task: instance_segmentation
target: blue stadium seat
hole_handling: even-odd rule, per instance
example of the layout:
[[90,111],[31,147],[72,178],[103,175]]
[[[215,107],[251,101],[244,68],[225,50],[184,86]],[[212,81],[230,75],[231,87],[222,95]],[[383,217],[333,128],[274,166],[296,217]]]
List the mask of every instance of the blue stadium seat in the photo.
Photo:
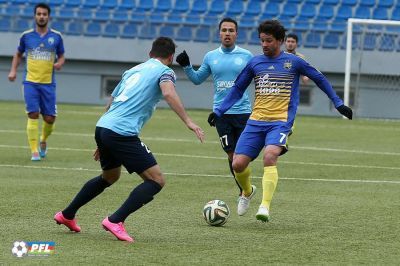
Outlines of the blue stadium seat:
[[242,17],[241,15],[241,18],[239,22],[239,28],[247,28],[254,29],[252,28],[256,27],[256,23],[254,17],[252,16],[248,17],[243,15]]
[[356,9],[354,17],[356,18],[367,19],[371,17],[371,15],[370,8],[365,6],[360,6]]
[[119,36],[120,34],[119,30],[119,26],[117,24],[111,23],[107,23],[104,27],[104,31],[103,36],[106,37],[111,37],[115,38]]
[[146,24],[148,25],[142,25],[141,30],[140,28],[138,37],[142,39],[152,39],[159,34],[157,34],[157,29],[154,25],[150,25]]
[[307,17],[299,17],[298,19],[297,17],[295,24],[294,22],[293,29],[296,31],[302,32],[304,31],[308,31],[310,28],[310,19]]
[[304,4],[301,8],[300,12],[300,16],[303,17],[314,18],[316,14],[316,5],[312,4]]
[[9,32],[11,29],[11,22],[9,18],[3,17],[4,18],[0,18],[0,31],[5,32]]
[[155,24],[161,24],[165,22],[165,18],[164,13],[158,12],[152,12],[150,15],[149,19],[150,23]]
[[288,3],[285,4],[282,11],[281,16],[294,17],[296,17],[298,14],[298,8],[297,4],[288,2]]
[[302,0],[287,0],[288,3],[296,3],[297,4],[302,2]]
[[[262,17],[266,19],[269,18],[269,19],[273,18],[278,17],[278,16],[281,12],[280,11],[280,7],[279,3],[275,2],[268,2],[270,3],[266,4],[263,12]],[[262,18],[261,20],[263,20]]]
[[239,14],[243,13],[244,9],[244,1],[240,0],[231,0],[228,5],[227,14],[233,14],[229,16],[234,17],[235,15],[239,15]]
[[305,3],[308,4],[320,4],[321,0],[305,0]]
[[31,24],[31,20],[23,19],[17,19],[15,22],[14,27],[14,31],[18,32],[22,32],[27,30],[33,28],[33,25]]
[[394,0],[379,0],[377,4],[377,7],[382,7],[391,8],[394,4]]
[[8,2],[12,2],[10,3],[15,6],[16,5],[23,5],[27,2],[24,0],[12,0]]
[[128,23],[130,24],[126,24],[123,28],[120,37],[123,38],[133,38],[137,37],[138,34],[137,25],[132,23]]
[[194,0],[191,10],[191,13],[197,13],[201,14],[205,13],[208,9],[207,2],[206,0]]
[[383,20],[387,20],[389,16],[388,15],[387,9],[385,8],[378,8],[380,7],[373,9],[373,11],[372,18],[374,19]]
[[330,19],[334,16],[334,7],[333,5],[323,4],[320,8],[318,13],[318,17],[322,17]]
[[197,42],[208,42],[210,39],[210,28],[205,26],[200,26],[195,32],[193,40]]
[[114,21],[118,23],[124,23],[128,21],[129,20],[129,16],[127,11],[125,10],[117,10],[112,13],[112,21]]
[[[359,40],[360,38],[359,34],[353,34],[352,37],[352,48],[353,50],[358,48],[359,46],[359,42],[360,44]],[[341,48],[344,49],[346,49],[347,43],[347,37],[345,34],[342,38],[341,44]]]
[[34,6],[30,5],[28,5],[22,8],[21,9],[21,17],[24,18],[32,18],[34,15]]
[[375,0],[359,0],[359,4],[363,6],[372,7],[375,5]]
[[[13,17],[17,17],[20,16],[21,13],[20,12],[21,8],[18,6],[6,6],[2,12],[2,15],[7,16]],[[33,14],[32,12],[32,16],[33,18]]]
[[121,0],[121,2],[119,6],[119,8],[127,9],[131,10],[136,8],[135,1],[131,0]]
[[77,7],[81,5],[81,0],[65,0],[65,6],[68,7]]
[[99,6],[100,6],[100,0],[83,0],[83,7],[86,8],[95,8]]
[[340,34],[338,33],[327,33],[324,37],[323,43],[322,46],[324,48],[332,49],[336,49],[339,47],[340,41]]
[[69,35],[81,35],[83,32],[83,23],[82,23],[79,21],[73,21],[71,22],[70,22],[67,28],[66,34],[67,33]]
[[48,3],[51,7],[58,7],[64,4],[64,0],[49,0]]
[[285,28],[289,30],[292,29],[292,23],[295,21],[293,17],[282,15],[280,15],[279,19],[282,24]]
[[329,19],[325,17],[318,17],[313,21],[312,25],[312,29],[317,32],[324,32],[328,31],[329,27]]
[[192,13],[187,14],[184,20],[184,24],[189,25],[197,26],[197,25],[201,24],[201,18],[200,14],[190,12]]
[[342,0],[342,5],[344,5],[355,6],[358,2],[358,0]]
[[400,7],[396,7],[392,12],[391,17],[392,20],[400,20]]
[[243,30],[239,30],[238,33],[236,42],[239,44],[243,44],[247,42],[248,37],[247,36],[247,32],[249,31]]
[[101,23],[95,22],[89,22],[86,26],[86,31],[85,29],[84,35],[92,37],[96,37],[101,35],[102,34]]
[[157,3],[155,10],[157,12],[167,12],[171,10],[172,9],[172,5],[171,0],[158,0]]
[[208,14],[204,15],[203,20],[203,21],[202,25],[209,26],[214,26],[219,24],[219,19],[217,15],[213,14],[206,13]]
[[306,37],[304,43],[304,47],[313,48],[318,48],[321,44],[321,34],[317,32],[312,32],[314,31],[310,32],[309,32]]
[[105,9],[103,8],[113,9],[117,8],[118,4],[118,0],[103,0],[103,2],[101,6],[101,8]]
[[257,30],[255,30],[251,32],[249,41],[248,42],[249,44],[258,45],[260,44],[259,34]]
[[323,0],[323,2],[322,0],[323,4],[334,5],[335,6],[341,1],[335,0]]
[[395,50],[396,41],[396,37],[398,36],[391,34],[385,34],[381,37],[380,41],[379,50],[381,51],[390,52]]
[[142,24],[147,19],[145,13],[141,12],[133,12],[132,14],[131,12],[131,17],[129,21],[132,22],[139,24]]
[[183,26],[179,28],[175,39],[178,41],[188,41],[192,40],[192,27],[188,26]]
[[105,22],[110,20],[111,14],[109,9],[99,9],[94,12],[94,20],[98,21]]
[[347,19],[352,17],[353,16],[353,12],[351,6],[345,5],[343,5],[339,7],[335,18],[338,19]]
[[75,12],[73,8],[70,8],[66,7],[61,10],[60,11],[56,17],[60,19],[69,20],[76,18]]
[[140,12],[141,10],[141,12],[145,11],[149,11],[153,9],[154,7],[154,5],[153,0],[139,0],[139,3],[138,3],[136,11]]
[[171,13],[173,14],[180,13],[186,13],[189,9],[190,7],[189,0],[176,0],[175,3],[174,7]]
[[225,1],[217,0],[213,0],[211,3],[209,10],[210,15],[211,14],[220,15],[225,12]]
[[62,33],[66,32],[65,31],[65,23],[62,21],[58,21],[52,20],[50,26],[51,28],[56,30]]
[[370,50],[370,51],[375,49],[376,47],[377,34],[373,33],[366,33],[364,37],[363,46],[364,50]]
[[77,13],[77,18],[85,20],[91,20],[93,18],[93,14],[91,10],[89,9],[79,9]]
[[171,13],[167,15],[166,19],[166,23],[175,25],[179,25],[183,23],[183,16],[181,12],[181,14],[179,13],[171,12]]
[[175,38],[174,27],[166,25],[167,26],[162,26],[160,29],[160,34],[158,35],[162,36],[167,37],[174,39]]
[[258,15],[262,9],[261,4],[259,1],[255,0],[251,0],[247,2],[246,10],[244,15],[247,16],[258,16]]
[[337,18],[335,19],[334,19],[331,25],[330,31],[331,30],[333,32],[342,32],[346,31],[347,23],[347,19],[341,18]]

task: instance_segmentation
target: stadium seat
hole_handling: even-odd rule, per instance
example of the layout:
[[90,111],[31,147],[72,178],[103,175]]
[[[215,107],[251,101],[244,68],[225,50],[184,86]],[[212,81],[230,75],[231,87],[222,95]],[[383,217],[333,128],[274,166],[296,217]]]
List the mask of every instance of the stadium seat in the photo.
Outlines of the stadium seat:
[[256,45],[260,45],[260,43],[259,34],[257,30],[253,30],[250,35],[250,38],[248,42],[250,44]]
[[375,49],[376,48],[376,44],[377,34],[373,33],[366,33],[364,37],[363,45],[363,49],[365,50],[369,50],[370,51]]
[[192,14],[194,13],[203,14],[208,10],[207,1],[205,0],[194,0],[193,4],[191,8],[191,12]]
[[322,1],[320,0],[305,0],[305,3],[308,4],[317,4],[317,5]]
[[62,21],[56,21],[52,20],[50,26],[51,28],[56,30],[62,33],[66,32],[65,31],[65,23]]
[[166,25],[167,26],[162,26],[160,29],[160,34],[158,35],[162,36],[167,37],[174,39],[175,38],[174,27]]
[[351,7],[355,6],[358,2],[358,0],[342,0],[342,5],[343,5],[353,6]]
[[359,0],[359,5],[362,6],[372,7],[375,6],[375,0]]
[[89,22],[88,24],[87,22],[85,33],[84,31],[84,35],[92,37],[96,37],[101,35],[102,34],[101,23],[95,22]]
[[171,0],[158,0],[157,3],[155,10],[157,12],[167,12],[171,10],[172,9],[172,5]]
[[392,12],[391,17],[392,20],[400,20],[400,7],[396,7]]
[[172,14],[182,13],[186,13],[189,9],[190,7],[189,0],[175,0],[175,4],[173,9],[171,13]]
[[111,20],[118,23],[123,23],[127,22],[129,18],[128,13],[126,10],[117,10],[112,13],[112,18]]
[[392,34],[383,34],[383,35],[380,40],[379,50],[381,51],[390,52],[395,50],[395,41],[397,36]]
[[132,23],[128,23],[130,24],[127,24],[123,27],[122,32],[120,36],[122,38],[133,38],[137,37],[138,34],[137,25]]
[[212,0],[209,10],[209,13],[212,14],[216,15],[220,15],[225,12],[225,1],[217,0]]
[[11,29],[11,22],[9,18],[3,17],[4,18],[0,18],[0,31],[5,32],[9,32]]
[[242,28],[247,28],[254,29],[252,28],[256,27],[256,23],[254,18],[253,17],[253,16],[248,17],[246,16],[241,16],[241,18],[239,22],[239,29]]
[[8,2],[12,2],[10,3],[15,6],[16,5],[25,5],[26,1],[24,0],[12,0]]
[[236,43],[237,42],[239,44],[245,44],[247,41],[248,37],[247,36],[247,32],[249,31],[243,30],[238,32]]
[[[352,48],[353,50],[359,47],[359,41],[360,37],[359,34],[353,34],[352,37]],[[344,35],[342,38],[341,44],[341,48],[344,49],[346,49],[347,43],[347,35]]]
[[304,43],[304,47],[311,48],[318,48],[321,44],[321,34],[317,32],[312,32],[314,31],[307,33]]
[[77,13],[77,18],[85,20],[91,20],[93,18],[93,14],[91,10],[89,9],[79,9]]
[[[20,16],[21,12],[20,14],[21,8],[18,6],[6,6],[2,12],[2,15],[5,16],[16,17]],[[33,12],[32,15],[33,17]]]
[[58,7],[63,5],[64,4],[64,0],[49,0],[48,3],[51,7]]
[[149,19],[150,23],[155,24],[161,24],[165,22],[165,18],[164,13],[158,12],[152,12],[149,17]]
[[347,19],[352,17],[353,15],[352,7],[348,5],[343,5],[339,7],[335,18],[338,19]]
[[28,5],[22,8],[21,9],[21,15],[19,15],[23,18],[32,18],[34,15],[34,6],[30,5]]
[[70,22],[67,28],[66,34],[67,33],[69,35],[81,35],[83,32],[83,23],[82,23],[79,21],[73,21],[71,22]]
[[281,15],[282,16],[292,17],[296,17],[298,15],[298,11],[297,8],[298,8],[296,3],[291,3],[289,2],[285,4],[282,10]]
[[302,2],[302,0],[287,0],[288,3],[296,3],[297,4]]
[[318,17],[321,17],[331,19],[334,15],[334,7],[333,5],[323,4],[320,8],[318,13]]
[[117,8],[118,4],[118,0],[103,0],[103,2],[101,6],[101,8],[106,9],[104,8],[113,9]]
[[342,32],[346,31],[347,23],[347,19],[341,18],[337,18],[335,19],[334,19],[331,25],[330,31],[331,30],[333,32]]
[[210,39],[210,28],[205,26],[200,26],[195,32],[193,40],[197,42],[208,42]]
[[17,19],[15,22],[14,27],[14,31],[18,32],[22,32],[27,30],[33,28],[33,25],[31,24],[31,20],[25,19]]
[[394,4],[394,0],[379,0],[377,4],[377,7],[382,7],[391,8]]
[[68,7],[77,7],[81,5],[81,0],[65,0],[65,6]]
[[139,3],[138,3],[136,11],[139,12],[144,12],[152,10],[154,7],[154,5],[153,0],[139,0]]
[[94,12],[94,20],[98,21],[105,22],[110,20],[111,14],[109,9],[99,9]]
[[201,18],[200,14],[196,13],[190,13],[188,14],[187,14],[184,20],[184,24],[189,25],[197,26],[198,25],[201,23]]
[[135,1],[131,0],[121,0],[121,2],[119,6],[119,8],[127,9],[131,10],[136,8]]
[[322,3],[324,4],[336,6],[340,1],[334,0],[323,0]]
[[230,14],[229,17],[233,17],[242,14],[244,10],[244,1],[240,0],[231,0],[228,5],[227,13]]
[[147,19],[145,13],[141,12],[133,12],[132,14],[131,12],[131,17],[129,21],[132,22],[139,24],[142,24]]
[[318,17],[313,21],[312,25],[312,29],[317,32],[324,32],[328,31],[329,27],[329,22],[328,18],[324,17]]
[[340,41],[340,34],[338,33],[327,33],[324,37],[323,43],[322,46],[323,48],[332,49],[336,49],[339,47]]
[[83,8],[95,8],[99,6],[100,6],[100,0],[83,0]]
[[300,32],[307,31],[310,29],[310,19],[307,17],[300,17],[298,18],[297,18],[293,26],[293,29]]
[[214,26],[219,24],[219,19],[217,15],[213,14],[207,14],[203,17],[203,21],[202,25],[209,26]]
[[104,31],[103,36],[106,37],[111,37],[115,38],[119,36],[120,35],[119,28],[118,24],[111,23],[107,23],[104,27]]
[[374,19],[383,20],[387,20],[388,18],[388,13],[386,8],[378,8],[380,7],[373,9],[373,11],[372,18]]
[[168,14],[166,18],[166,23],[175,25],[179,25],[183,23],[183,15],[179,13],[175,13],[173,12],[169,14]]
[[[281,13],[280,11],[280,7],[279,3],[275,2],[268,2],[270,3],[266,4],[263,12],[262,17],[263,18],[267,19],[267,18],[271,19],[272,18],[279,17],[277,16]],[[261,19],[261,20],[262,21],[264,19]]]
[[192,27],[188,26],[183,26],[179,28],[175,39],[178,41],[188,41],[192,40]]
[[154,25],[150,25],[146,24],[147,25],[142,25],[141,29],[139,31],[138,37],[142,39],[152,39],[159,34],[157,34],[157,29]]
[[64,8],[60,11],[56,17],[60,19],[66,20],[70,20],[76,18],[75,12],[73,8],[70,8],[66,7]]
[[354,17],[356,18],[367,19],[371,17],[370,10],[370,8],[366,6],[360,6],[356,9]]
[[303,17],[311,18],[314,18],[316,14],[316,5],[312,4],[304,4],[301,8],[299,17],[300,16]]
[[248,17],[249,16],[258,16],[260,12],[261,9],[262,11],[261,3],[259,1],[255,0],[251,0],[247,2],[246,10],[244,15]]

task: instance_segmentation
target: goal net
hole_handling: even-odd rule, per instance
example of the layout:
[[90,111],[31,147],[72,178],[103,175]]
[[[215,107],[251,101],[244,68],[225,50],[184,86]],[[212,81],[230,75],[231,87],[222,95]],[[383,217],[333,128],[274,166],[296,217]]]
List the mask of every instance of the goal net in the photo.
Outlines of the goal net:
[[400,21],[379,20],[365,19],[357,19],[349,18],[347,28],[344,97],[345,104],[350,105],[353,109],[356,117],[394,119],[400,119],[400,40],[399,36],[400,30]]

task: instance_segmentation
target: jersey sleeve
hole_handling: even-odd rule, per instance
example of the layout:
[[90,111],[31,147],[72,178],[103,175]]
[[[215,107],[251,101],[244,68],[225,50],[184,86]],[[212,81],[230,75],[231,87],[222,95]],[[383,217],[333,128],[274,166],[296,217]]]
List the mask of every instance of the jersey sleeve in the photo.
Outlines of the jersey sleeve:
[[65,53],[63,41],[62,35],[59,35],[59,41],[56,52],[58,56],[63,55]]
[[176,83],[176,76],[173,70],[171,69],[168,70],[163,72],[161,75],[159,80],[159,84],[161,84],[161,83],[170,81],[171,82],[175,85]]
[[308,77],[315,82],[318,87],[325,93],[334,104],[335,108],[336,108],[344,104],[343,102],[333,89],[332,86],[325,76],[318,70],[312,66],[306,61],[304,59],[298,58],[299,69],[300,73],[301,74]]
[[232,86],[229,92],[220,106],[215,109],[214,111],[219,117],[223,114],[234,105],[237,101],[241,99],[244,93],[254,77],[254,71],[253,71],[251,62],[249,62],[246,66],[241,72],[236,79],[235,82],[234,86]]
[[184,67],[183,69],[189,79],[190,80],[196,85],[198,85],[205,81],[210,75],[211,74],[211,70],[208,62],[209,60],[208,54],[206,54],[201,65],[196,72],[191,65],[189,66]]
[[18,44],[17,50],[22,54],[24,53],[26,49],[25,42],[25,36],[27,35],[23,34],[22,34],[19,41],[19,46]]

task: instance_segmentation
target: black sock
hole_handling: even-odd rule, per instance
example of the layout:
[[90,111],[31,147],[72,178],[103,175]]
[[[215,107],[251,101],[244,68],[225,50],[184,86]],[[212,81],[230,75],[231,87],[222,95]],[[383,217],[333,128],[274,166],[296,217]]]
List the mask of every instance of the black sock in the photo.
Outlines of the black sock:
[[132,191],[127,199],[117,211],[109,217],[109,222],[115,223],[124,222],[129,215],[137,210],[146,204],[153,200],[153,196],[159,192],[162,188],[158,183],[152,180],[147,180],[139,185]]
[[78,209],[93,199],[104,191],[108,187],[111,185],[107,181],[103,179],[101,175],[88,181],[81,189],[72,201],[67,208],[65,208],[62,212],[65,218],[69,219],[73,219]]
[[232,161],[231,161],[228,159],[230,169],[231,173],[233,176],[236,183],[238,187],[240,192],[239,196],[243,195],[242,194],[242,189],[239,184],[235,177],[235,175],[232,165]]

